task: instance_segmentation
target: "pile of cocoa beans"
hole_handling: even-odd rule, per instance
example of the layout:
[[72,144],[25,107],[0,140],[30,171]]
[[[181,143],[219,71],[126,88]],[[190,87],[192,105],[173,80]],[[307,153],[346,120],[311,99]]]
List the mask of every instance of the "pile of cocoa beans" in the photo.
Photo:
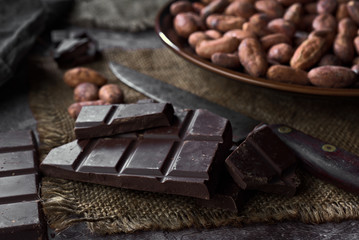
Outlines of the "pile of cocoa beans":
[[178,36],[186,39],[197,55],[219,66],[245,72],[251,76],[265,78],[275,81],[296,84],[332,88],[359,87],[359,1],[335,0],[321,0],[317,1],[307,0],[200,0],[195,2],[182,0],[174,2],[170,5],[170,12],[173,17],[173,27]]
[[107,79],[102,75],[98,72],[92,69],[83,67],[76,67],[65,72],[63,79],[66,84],[74,89],[74,99],[75,103],[71,104],[68,108],[68,113],[72,118],[76,119],[80,112],[83,106],[96,105],[105,105],[112,104],[123,103],[124,99],[123,91],[119,87],[118,85],[109,83]]

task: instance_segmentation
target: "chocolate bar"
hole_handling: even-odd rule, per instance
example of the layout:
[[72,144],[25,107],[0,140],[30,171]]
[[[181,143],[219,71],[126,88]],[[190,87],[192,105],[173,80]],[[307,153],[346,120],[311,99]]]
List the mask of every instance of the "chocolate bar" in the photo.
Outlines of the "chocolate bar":
[[175,194],[199,198],[208,199],[216,188],[219,180],[219,176],[224,168],[224,161],[232,144],[232,129],[228,120],[205,110],[183,110],[175,112],[174,122],[171,126],[154,128],[140,132],[116,135],[112,137],[77,140],[51,150],[40,166],[41,171],[47,176],[94,183],[131,189]]
[[141,103],[139,104],[125,104],[111,105],[89,106],[84,106],[81,110],[79,115],[75,123],[75,134],[77,139],[93,138],[98,137],[114,135],[116,134],[141,130],[155,127],[170,126],[172,121],[174,110],[172,105],[167,103]]
[[279,193],[287,195],[292,195],[298,185],[298,180],[295,176],[295,172],[294,172],[297,160],[292,150],[277,137],[267,125],[263,124],[254,129],[247,137],[245,141],[238,146],[225,161],[228,171],[236,183],[243,189],[254,189],[268,192]]
[[38,169],[38,163],[36,145],[32,131],[18,131],[16,132],[2,133],[0,136],[0,239],[7,239],[11,240],[24,239],[29,239],[33,240],[46,239],[46,228],[43,220],[43,216],[39,200]]

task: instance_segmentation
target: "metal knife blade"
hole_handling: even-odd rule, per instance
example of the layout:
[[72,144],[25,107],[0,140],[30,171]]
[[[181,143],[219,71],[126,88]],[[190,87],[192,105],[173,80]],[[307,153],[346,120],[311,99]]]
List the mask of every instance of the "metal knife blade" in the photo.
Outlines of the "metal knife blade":
[[[349,191],[359,194],[359,157],[342,149],[336,147],[299,131],[284,125],[269,125],[274,132],[291,148],[302,163],[312,174],[322,179]],[[158,80],[116,63],[110,63],[109,66],[113,73],[120,81],[151,98],[159,102],[168,102],[177,107],[194,109],[199,108],[203,108],[226,118],[231,121],[233,129],[233,135],[238,138],[233,140],[244,140],[245,138],[259,122],[244,115],[204,99],[200,97]]]
[[119,64],[111,63],[110,62],[109,67],[119,80],[134,89],[159,102],[167,102],[172,103],[175,107],[197,109],[206,109],[230,120],[233,130],[233,141],[236,142],[243,140],[254,127],[260,123],[260,122],[242,114],[221,106],[184,90],[179,91],[179,88],[145,75]]

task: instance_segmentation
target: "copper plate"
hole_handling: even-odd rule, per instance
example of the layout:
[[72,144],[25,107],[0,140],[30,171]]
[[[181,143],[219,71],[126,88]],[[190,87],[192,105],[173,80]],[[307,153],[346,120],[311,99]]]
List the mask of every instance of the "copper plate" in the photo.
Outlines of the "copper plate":
[[261,78],[256,78],[240,72],[220,67],[211,63],[211,62],[201,58],[195,54],[192,48],[188,45],[187,40],[177,35],[174,30],[172,25],[173,19],[169,11],[170,5],[175,1],[170,1],[161,9],[157,15],[155,25],[155,29],[157,33],[166,46],[168,47],[180,56],[193,63],[208,70],[233,79],[239,81],[267,88],[271,88],[288,92],[313,95],[332,96],[336,96],[359,97],[359,88],[323,88],[311,86],[305,86],[283,83],[273,81]]

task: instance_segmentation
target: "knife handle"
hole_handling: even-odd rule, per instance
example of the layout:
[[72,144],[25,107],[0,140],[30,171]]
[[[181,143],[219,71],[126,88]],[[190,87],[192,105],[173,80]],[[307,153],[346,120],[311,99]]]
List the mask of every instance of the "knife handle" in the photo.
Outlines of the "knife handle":
[[310,173],[321,179],[346,190],[354,193],[359,194],[359,157],[335,146],[324,142],[300,131],[284,125],[269,125],[273,132],[294,151],[296,155]]

